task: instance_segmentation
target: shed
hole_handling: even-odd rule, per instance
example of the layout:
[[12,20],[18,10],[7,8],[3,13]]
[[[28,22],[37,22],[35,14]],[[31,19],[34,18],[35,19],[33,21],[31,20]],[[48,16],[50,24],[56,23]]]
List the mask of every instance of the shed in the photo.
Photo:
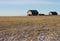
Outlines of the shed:
[[37,16],[38,15],[38,11],[36,10],[28,10],[27,13],[28,16]]
[[56,12],[49,12],[49,15],[58,15],[58,13]]
[[39,16],[44,16],[46,14],[39,14]]

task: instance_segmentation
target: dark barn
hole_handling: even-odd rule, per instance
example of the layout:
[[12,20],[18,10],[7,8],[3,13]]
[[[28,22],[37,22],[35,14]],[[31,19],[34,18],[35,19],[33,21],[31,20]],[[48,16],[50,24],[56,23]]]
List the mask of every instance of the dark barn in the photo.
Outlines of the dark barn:
[[28,10],[27,15],[30,16],[37,16],[38,15],[38,11],[36,10]]
[[56,12],[49,12],[49,15],[58,15],[58,13]]

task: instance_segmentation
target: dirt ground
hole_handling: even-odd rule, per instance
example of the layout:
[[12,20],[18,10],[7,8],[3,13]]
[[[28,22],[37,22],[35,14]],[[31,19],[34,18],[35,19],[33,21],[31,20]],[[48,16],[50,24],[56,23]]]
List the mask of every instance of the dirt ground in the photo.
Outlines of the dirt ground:
[[15,17],[11,16],[10,17],[6,16],[8,17],[0,17],[0,41],[60,41],[60,16],[13,16]]

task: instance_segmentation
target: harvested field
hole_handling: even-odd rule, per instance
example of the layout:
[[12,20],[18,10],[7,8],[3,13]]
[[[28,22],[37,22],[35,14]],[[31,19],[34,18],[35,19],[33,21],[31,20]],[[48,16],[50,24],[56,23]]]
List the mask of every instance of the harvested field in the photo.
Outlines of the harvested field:
[[11,17],[13,16],[9,17],[0,17],[0,41],[60,41],[60,16],[19,16]]

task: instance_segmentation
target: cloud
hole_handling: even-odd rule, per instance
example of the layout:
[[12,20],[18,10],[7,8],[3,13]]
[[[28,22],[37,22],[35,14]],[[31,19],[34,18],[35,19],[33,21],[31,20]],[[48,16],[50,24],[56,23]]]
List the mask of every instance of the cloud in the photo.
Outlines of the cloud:
[[44,1],[40,0],[4,0],[6,1],[2,0],[3,1],[0,0],[0,6],[1,4],[12,5],[39,5],[37,4],[46,5],[51,5],[49,4],[54,5],[60,5],[60,4],[55,2],[46,1],[42,0]]

